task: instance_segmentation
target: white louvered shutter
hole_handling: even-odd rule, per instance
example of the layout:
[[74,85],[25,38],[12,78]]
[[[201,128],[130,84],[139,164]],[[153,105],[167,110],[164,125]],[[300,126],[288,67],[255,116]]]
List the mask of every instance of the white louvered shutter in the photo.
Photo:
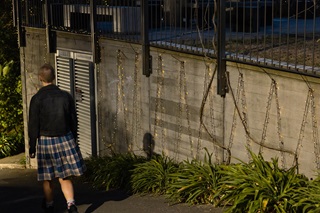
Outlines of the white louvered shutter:
[[70,62],[70,58],[60,57],[62,56],[57,56],[56,59],[56,83],[59,88],[68,92],[71,94],[72,94],[71,87],[71,75]]
[[91,138],[92,140],[91,133],[92,135],[91,126],[91,119],[90,92],[90,88],[89,63],[91,62],[79,60],[74,60],[74,70],[75,90],[76,108],[78,120],[78,140],[83,157],[87,157],[92,155],[92,145]]

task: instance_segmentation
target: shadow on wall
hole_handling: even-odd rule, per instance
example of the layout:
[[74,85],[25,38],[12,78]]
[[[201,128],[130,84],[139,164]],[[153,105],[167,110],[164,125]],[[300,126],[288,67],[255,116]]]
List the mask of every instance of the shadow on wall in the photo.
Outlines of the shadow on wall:
[[154,152],[155,143],[153,135],[150,133],[145,133],[144,137],[143,138],[143,151],[147,154],[147,158],[150,159],[151,159],[153,155],[157,155]]

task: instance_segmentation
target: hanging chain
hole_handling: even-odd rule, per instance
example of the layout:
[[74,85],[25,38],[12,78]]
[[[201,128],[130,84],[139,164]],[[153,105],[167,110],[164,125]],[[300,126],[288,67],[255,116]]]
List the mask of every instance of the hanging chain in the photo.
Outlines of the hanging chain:
[[[163,60],[161,55],[159,55],[158,58],[157,80],[157,85],[155,109],[155,117],[154,130],[154,134],[155,140],[159,138],[159,135],[157,131],[157,127],[158,125],[161,129],[162,136],[161,139],[161,144],[162,150],[164,153],[165,147],[165,131],[163,127],[163,123],[162,116],[164,112],[164,110],[162,98],[164,79]],[[160,112],[160,117],[159,115]]]
[[[210,88],[208,88],[209,83],[207,81],[207,89],[209,89],[208,99],[209,101],[209,111],[210,125],[213,132],[211,134],[215,136],[217,134],[216,131],[215,121],[214,114],[214,108],[213,103],[214,105],[214,99],[213,90]],[[219,162],[220,160],[218,155],[219,149],[217,146],[213,146],[214,153],[216,162]],[[209,79],[211,78],[213,74],[212,71],[211,66],[208,66],[208,75],[207,75]]]
[[269,122],[270,117],[269,115],[271,107],[271,105],[273,97],[275,85],[275,82],[273,78],[271,84],[269,92],[269,94],[267,102],[266,112],[264,124],[263,126],[262,139],[261,138],[259,153],[262,153],[263,151],[263,146],[265,142],[266,138],[267,129]]
[[[116,143],[116,138],[117,134],[116,134],[118,130],[118,121],[119,107],[119,103],[121,98],[119,94],[119,88],[120,80],[117,85],[116,101],[115,105],[116,111],[113,117],[113,131],[111,135],[111,142],[113,147]],[[121,53],[119,49],[117,52],[117,71],[118,77],[119,79],[119,75],[121,68]]]
[[299,137],[295,153],[296,157],[296,158],[293,163],[293,165],[298,162],[295,160],[299,158],[300,151],[303,146],[302,147],[302,142],[304,137],[304,133],[307,122],[307,119],[310,105],[311,105],[312,127],[313,135],[314,151],[315,157],[315,161],[317,169],[320,169],[319,142],[318,128],[317,124],[316,107],[314,95],[314,90],[311,88],[309,88],[308,94],[307,98],[301,126],[300,130]]
[[[233,119],[232,124],[231,131],[229,139],[228,149],[231,150],[233,144],[235,129],[236,129],[238,113],[237,114],[237,109],[235,106],[233,113]],[[237,89],[236,100],[235,104],[238,105],[240,97],[240,93],[242,89],[241,88],[241,83],[242,73],[239,73],[238,80]],[[227,157],[229,157],[228,155]]]
[[[295,153],[297,160],[299,157],[300,151],[302,147],[302,142],[304,137],[304,133],[307,121],[306,121],[308,114],[308,112],[310,104],[310,98],[312,94],[312,93],[311,89],[309,89],[306,102],[305,108],[303,116],[303,118],[300,130],[298,141]],[[297,163],[295,158],[293,164],[293,166],[296,162]]]
[[140,61],[139,60],[139,55],[137,52],[135,55],[135,59],[134,78],[133,99],[133,103],[132,110],[133,108],[132,121],[132,130],[133,138],[131,144],[131,148],[133,145],[133,143],[136,143],[138,146],[138,141],[141,135],[141,114],[142,116],[141,109],[141,93],[140,76],[138,72],[139,72],[138,65]]
[[178,116],[177,120],[178,128],[178,132],[177,141],[174,146],[174,151],[176,160],[179,160],[179,149],[182,138],[182,118],[183,106],[182,108],[183,102],[182,104],[183,97],[182,93],[183,89],[182,70],[183,69],[182,67],[183,65],[181,61],[180,65],[179,76],[179,95],[178,112]]
[[[200,151],[202,148],[201,142],[202,140],[202,133],[203,125],[200,121],[199,127],[198,134],[199,132],[198,136],[197,149],[196,159],[198,159]],[[208,77],[209,79],[208,73],[210,73],[210,68],[209,64],[206,64],[206,68],[205,72],[204,81],[203,96],[205,96],[205,94],[209,86]]]
[[183,91],[184,91],[182,99],[184,101],[186,116],[188,128],[189,141],[190,145],[191,156],[194,158],[195,158],[193,150],[193,146],[192,131],[190,123],[190,114],[188,102],[188,93],[187,89],[186,76],[184,62],[181,62],[180,65],[180,81],[182,81]]
[[241,102],[243,118],[243,123],[245,127],[246,131],[246,141],[247,151],[248,159],[251,159],[251,153],[250,155],[251,145],[250,132],[248,123],[249,123],[248,113],[247,109],[246,94],[245,90],[244,81],[243,73],[240,73],[240,84]]
[[[124,61],[123,52],[119,50],[118,54],[119,58],[118,75],[118,88],[119,100],[122,104],[123,115],[124,123],[124,127],[125,133],[124,131],[124,136],[128,151],[132,151],[132,147],[128,140],[128,135],[127,135],[129,131],[128,130],[129,125],[128,122],[128,109],[125,102],[126,98],[124,88],[125,81],[124,72],[124,65],[123,67]],[[121,109],[120,110],[121,112]]]
[[284,149],[284,143],[282,134],[281,121],[281,111],[279,101],[278,93],[278,89],[277,82],[274,82],[274,91],[276,103],[277,113],[277,130],[279,141],[280,157],[281,155],[282,168],[286,168],[286,163]]
[[314,95],[314,90],[310,88],[311,98],[311,109],[312,121],[313,133],[314,151],[316,162],[316,168],[319,169],[320,164],[319,147],[319,141],[318,128],[317,124],[316,107]]

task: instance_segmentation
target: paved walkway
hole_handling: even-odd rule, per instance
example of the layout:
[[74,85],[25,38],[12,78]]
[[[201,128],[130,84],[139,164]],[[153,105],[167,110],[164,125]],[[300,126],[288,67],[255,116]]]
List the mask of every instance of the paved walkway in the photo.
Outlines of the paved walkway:
[[[185,204],[178,204],[174,205],[169,203],[164,197],[154,196],[127,195],[126,193],[119,191],[100,191],[93,189],[89,184],[85,183],[75,182],[75,196],[78,207],[79,213],[89,213],[93,212],[98,213],[181,213],[221,213],[223,212],[221,208],[215,208],[209,205],[189,206]],[[22,168],[24,167],[20,162],[24,155],[22,154],[10,158],[0,159],[0,212],[11,213],[16,213],[20,212],[29,213],[37,213],[43,212],[41,208],[42,194],[41,184],[36,179],[36,170]],[[55,182],[56,187],[55,194],[55,205],[56,213],[62,213],[66,212],[64,199],[59,186],[58,182]]]

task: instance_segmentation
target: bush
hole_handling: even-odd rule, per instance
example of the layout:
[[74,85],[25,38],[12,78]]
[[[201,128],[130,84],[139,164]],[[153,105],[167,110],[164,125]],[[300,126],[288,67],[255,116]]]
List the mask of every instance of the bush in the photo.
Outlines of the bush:
[[136,192],[143,193],[147,193],[164,194],[166,191],[169,184],[170,178],[169,179],[170,174],[176,172],[178,168],[178,164],[171,159],[167,157],[161,156],[157,156],[150,160],[141,164],[135,165],[137,166],[133,169],[132,180],[132,184],[133,192],[138,193]]
[[243,162],[240,164],[225,166],[219,171],[222,177],[219,184],[219,189],[215,197],[220,197],[220,204],[225,205],[231,205],[226,212],[273,212],[299,212],[293,199],[291,199],[299,188],[306,186],[308,179],[301,175],[296,174],[296,168],[294,167],[287,170],[279,168],[277,159],[272,159],[272,162],[268,162],[264,160],[261,154],[257,155],[251,152],[252,161],[248,164]]
[[215,204],[214,194],[216,193],[218,183],[221,177],[217,171],[219,170],[219,166],[212,164],[211,157],[213,156],[207,152],[207,156],[205,157],[204,162],[199,161],[195,160],[189,161],[184,161],[177,172],[169,176],[173,181],[169,184],[168,193],[171,199],[192,204]]
[[20,75],[18,73],[19,66],[12,61],[0,66],[0,158],[12,155],[23,152],[24,150],[23,123],[22,94],[21,96],[22,91]]
[[277,159],[273,159],[269,162],[264,160],[261,154],[257,155],[251,152],[252,161],[248,163],[242,162],[238,164],[226,165],[217,165],[212,163],[211,159],[212,155],[207,152],[204,162],[196,160],[186,161],[178,164],[168,157],[162,156],[153,157],[149,162],[146,158],[136,156],[130,153],[126,154],[115,154],[111,156],[91,158],[87,162],[88,171],[86,175],[88,181],[92,182],[94,186],[108,190],[112,188],[121,189],[125,189],[129,192],[140,193],[144,193],[165,194],[174,201],[183,202],[191,204],[212,204],[216,206],[225,206],[225,212],[274,213],[278,212],[295,213],[302,213],[306,212],[311,213],[320,212],[320,177],[314,181],[310,181],[303,175],[296,174],[296,166],[287,170],[279,168]]
[[307,186],[296,189],[294,195],[292,199],[293,199],[295,203],[294,206],[296,206],[299,210],[300,208],[300,212],[316,213],[320,212],[320,193],[319,195],[320,189],[320,181],[319,177],[315,180],[309,181]]
[[131,182],[131,178],[133,170],[137,164],[140,164],[146,161],[146,157],[137,156],[131,153],[125,154],[115,154],[109,157],[108,156],[104,157],[94,157],[86,161],[87,166],[88,170],[85,177],[88,181],[92,182],[95,187],[99,188],[103,188],[107,190],[112,189],[122,189],[130,192],[132,191]]
[[10,156],[21,153],[24,151],[24,141],[23,139],[24,137],[22,133],[18,133],[20,134],[12,134],[14,135],[6,134],[1,134],[0,137],[0,158],[4,158],[5,157]]

